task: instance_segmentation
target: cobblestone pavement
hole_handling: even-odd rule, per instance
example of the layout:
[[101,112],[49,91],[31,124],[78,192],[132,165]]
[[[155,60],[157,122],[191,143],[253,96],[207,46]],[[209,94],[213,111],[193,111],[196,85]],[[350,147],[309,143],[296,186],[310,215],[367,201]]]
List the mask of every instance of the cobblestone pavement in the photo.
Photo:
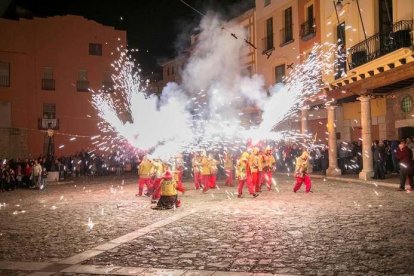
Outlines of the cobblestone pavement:
[[148,211],[150,204],[149,199],[145,197],[138,198],[134,196],[136,191],[135,180],[130,179],[126,180],[109,178],[87,182],[77,182],[70,184],[49,186],[43,193],[38,190],[19,190],[11,192],[0,193],[0,243],[0,260],[36,261],[55,261],[75,254],[154,222],[167,217],[168,213],[156,213]]
[[[24,260],[56,262],[141,228],[181,214],[177,219],[150,229],[136,238],[126,241],[83,260],[80,267],[86,268],[95,266],[110,274],[122,274],[120,269],[128,267],[139,269],[139,275],[145,269],[147,275],[158,274],[163,269],[173,269],[162,275],[182,275],[184,270],[192,270],[211,275],[214,271],[235,272],[317,275],[414,275],[413,249],[414,245],[414,193],[399,192],[389,188],[314,179],[313,194],[304,194],[303,189],[296,194],[292,192],[292,179],[284,176],[276,178],[278,191],[264,191],[258,198],[254,199],[246,195],[241,199],[234,197],[235,188],[223,188],[209,191],[205,194],[195,191],[188,191],[182,198],[184,207],[169,211],[156,211],[149,209],[149,198],[134,198],[136,186],[129,181],[123,185],[120,180],[99,184],[54,186],[44,193],[36,191],[19,191],[7,194],[0,194],[0,202],[6,202],[6,206],[0,209],[0,259],[18,261]],[[55,270],[54,275],[80,275],[77,269],[67,270]],[[28,275],[23,271],[13,274],[6,270],[1,271],[5,275]],[[89,216],[95,224],[91,230],[87,225]],[[155,273],[147,272],[154,268],[159,270]]]

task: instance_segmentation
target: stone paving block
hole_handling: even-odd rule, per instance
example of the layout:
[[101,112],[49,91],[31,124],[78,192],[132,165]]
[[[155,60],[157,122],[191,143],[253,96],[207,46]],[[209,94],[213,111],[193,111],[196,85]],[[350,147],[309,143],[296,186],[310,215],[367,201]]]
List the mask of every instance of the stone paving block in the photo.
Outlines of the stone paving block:
[[71,266],[71,264],[65,264],[53,263],[48,266],[42,269],[43,272],[57,272],[62,270]]
[[114,239],[110,241],[111,243],[118,244],[118,245],[121,244],[128,242],[140,236],[141,235],[132,234],[128,234],[123,236],[122,236],[118,238]]
[[112,274],[112,271],[116,271],[121,267],[115,266],[110,266],[90,265],[74,265],[62,270],[61,272],[70,273],[94,274]]
[[[245,272],[238,272],[222,271],[218,271],[214,273],[213,272],[212,276],[251,276],[255,275],[253,273]],[[271,275],[270,273],[269,275]]]
[[215,272],[216,271],[199,270],[190,270],[186,271],[183,275],[184,276],[210,276],[214,274]]
[[148,268],[130,267],[119,267],[121,268],[114,269],[112,272],[113,274],[120,275],[142,275],[142,273]]
[[20,262],[4,261],[0,261],[0,267],[1,269],[14,270],[23,270],[32,271],[41,270],[51,265],[51,263],[33,262]]
[[81,263],[81,262],[96,256],[104,252],[105,251],[97,250],[88,250],[84,252],[60,261],[57,263],[64,264],[76,264]]
[[93,250],[106,251],[114,248],[120,245],[118,244],[120,243],[107,242],[109,243],[105,243],[100,245],[93,248]]
[[54,274],[56,272],[34,272],[30,274],[27,275],[30,276],[49,276]]
[[183,275],[186,271],[185,270],[177,269],[162,269],[151,268],[144,270],[145,271],[141,274],[139,275],[148,276],[179,276]]

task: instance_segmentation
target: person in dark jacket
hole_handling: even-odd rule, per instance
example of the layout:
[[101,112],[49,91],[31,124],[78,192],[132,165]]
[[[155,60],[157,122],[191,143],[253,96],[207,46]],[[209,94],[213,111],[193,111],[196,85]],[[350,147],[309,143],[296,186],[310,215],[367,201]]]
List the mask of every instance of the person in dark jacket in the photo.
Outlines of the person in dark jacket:
[[404,191],[405,189],[405,185],[407,180],[407,178],[412,190],[413,188],[413,155],[412,150],[407,147],[405,140],[401,140],[396,152],[396,158],[398,159],[400,167],[400,185],[399,190]]
[[392,140],[391,143],[390,148],[391,146],[391,154],[393,165],[393,171],[394,173],[398,173],[399,172],[399,168],[398,159],[396,157],[396,153],[398,148],[399,142],[396,140]]
[[385,179],[384,165],[385,155],[385,149],[383,144],[382,143],[380,144],[378,140],[376,140],[372,148],[373,153],[374,169],[374,179]]

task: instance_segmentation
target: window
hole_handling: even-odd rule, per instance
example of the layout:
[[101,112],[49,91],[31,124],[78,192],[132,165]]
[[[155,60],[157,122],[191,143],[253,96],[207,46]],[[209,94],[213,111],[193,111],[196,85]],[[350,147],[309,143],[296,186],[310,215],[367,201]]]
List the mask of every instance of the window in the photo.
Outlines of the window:
[[411,96],[408,95],[404,97],[401,102],[401,107],[402,111],[406,113],[411,112],[412,108],[412,104],[413,100],[412,100]]
[[104,71],[103,79],[102,84],[102,91],[105,92],[113,92],[114,88],[114,85],[112,79],[112,75],[111,71]]
[[79,70],[78,74],[77,87],[77,91],[81,92],[85,92],[89,91],[89,83],[87,75],[87,70]]
[[94,43],[89,43],[89,55],[102,56],[102,44]]
[[56,104],[52,103],[43,103],[43,119],[55,119],[56,117]]
[[264,52],[268,51],[274,48],[273,39],[273,19],[271,16],[270,18],[266,20],[266,36],[263,41],[264,43]]
[[170,74],[170,69],[171,68],[167,67],[167,76],[171,75]]
[[271,0],[264,0],[264,7],[265,7],[271,4]]
[[313,11],[313,5],[311,5],[307,7],[306,10],[306,20],[308,21],[314,18]]
[[52,129],[58,129],[58,119],[56,119],[56,105],[53,103],[43,103],[42,118],[38,120],[38,128],[41,129],[45,130]]
[[305,8],[305,21],[302,25],[301,23],[301,37],[303,40],[307,40],[311,38],[315,35],[316,31],[316,27],[314,17],[314,8],[312,4]]
[[176,74],[175,73],[175,66],[172,66],[172,75]]
[[53,68],[49,67],[43,67],[42,70],[42,80],[41,84],[42,86],[42,90],[55,90],[55,81],[53,75]]
[[283,83],[283,79],[285,75],[285,64],[281,64],[283,65],[276,66],[275,69],[275,83]]
[[281,38],[282,44],[293,41],[293,31],[292,20],[293,22],[292,15],[292,7],[288,7],[290,8],[284,10],[284,29],[282,29],[282,40]]
[[0,87],[10,87],[10,63],[0,61]]

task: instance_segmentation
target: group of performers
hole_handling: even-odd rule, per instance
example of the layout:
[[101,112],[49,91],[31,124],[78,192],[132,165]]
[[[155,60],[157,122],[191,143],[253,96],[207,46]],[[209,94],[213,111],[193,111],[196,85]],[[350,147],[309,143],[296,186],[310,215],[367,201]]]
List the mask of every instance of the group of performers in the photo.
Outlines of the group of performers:
[[[271,188],[272,180],[276,162],[270,147],[267,147],[263,153],[258,147],[254,147],[251,153],[243,152],[235,164],[232,153],[226,152],[224,154],[223,166],[226,174],[225,186],[234,186],[234,177],[238,182],[238,197],[242,197],[243,191],[243,187],[246,185],[251,196],[256,197],[261,190],[262,185],[265,183],[269,191]],[[192,160],[192,168],[194,175],[194,183],[195,189],[203,188],[203,192],[205,192],[210,188],[215,188],[216,184],[217,164],[219,163],[210,155],[206,155],[204,151],[199,153],[195,153]],[[233,173],[235,169],[235,177]]]
[[[226,174],[225,186],[234,186],[234,181],[237,180],[237,190],[239,199],[243,196],[243,189],[246,184],[250,196],[254,198],[258,196],[264,186],[270,191],[272,188],[273,176],[276,161],[273,155],[271,148],[267,146],[263,151],[258,147],[254,147],[249,151],[243,152],[239,158],[235,161],[231,152],[224,152],[224,159],[220,162],[214,158],[213,154],[207,154],[205,150],[194,153],[191,162],[194,181],[194,186],[196,190],[202,189],[203,194],[210,189],[216,188],[217,174],[219,164],[222,164]],[[145,155],[138,168],[139,179],[137,196],[143,196],[144,185],[147,189],[146,195],[152,197],[152,203],[158,203],[153,209],[169,209],[180,206],[181,202],[177,199],[177,191],[184,193],[185,189],[182,180],[184,168],[184,164],[182,156],[178,156],[173,163],[173,165],[163,162],[158,158],[151,160]],[[294,192],[298,191],[303,183],[305,183],[307,194],[311,189],[311,180],[307,172],[309,155],[305,150],[301,155],[296,158],[295,179]]]
[[138,192],[135,196],[143,196],[144,187],[145,185],[147,190],[145,195],[151,197],[151,203],[157,203],[157,206],[153,207],[155,209],[169,209],[180,206],[181,204],[180,200],[178,200],[177,191],[184,193],[185,189],[182,180],[184,168],[182,157],[177,157],[173,165],[163,162],[159,157],[151,160],[145,155],[138,167],[138,173],[139,177],[138,184]]

